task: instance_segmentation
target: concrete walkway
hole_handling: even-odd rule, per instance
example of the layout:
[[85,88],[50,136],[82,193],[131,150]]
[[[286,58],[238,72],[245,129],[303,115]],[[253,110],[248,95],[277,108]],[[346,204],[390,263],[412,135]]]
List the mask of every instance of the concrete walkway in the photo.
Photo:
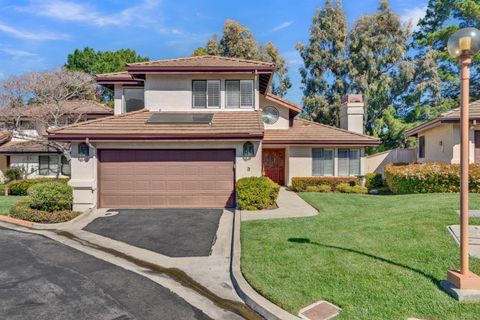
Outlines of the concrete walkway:
[[277,201],[278,208],[276,209],[269,210],[251,211],[241,210],[241,221],[259,220],[272,219],[314,216],[318,214],[318,211],[303,200],[293,191],[288,191],[285,187],[281,187]]
[[[480,258],[480,226],[469,226],[469,254],[474,257],[479,258]],[[460,243],[460,226],[458,225],[450,225],[452,226],[448,226],[448,230],[458,244]]]

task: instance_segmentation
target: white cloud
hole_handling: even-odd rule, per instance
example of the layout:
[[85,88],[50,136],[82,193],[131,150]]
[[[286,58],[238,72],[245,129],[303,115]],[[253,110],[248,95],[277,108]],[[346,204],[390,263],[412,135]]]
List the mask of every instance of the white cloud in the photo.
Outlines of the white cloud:
[[270,31],[274,32],[277,32],[278,31],[286,28],[293,24],[294,20],[290,20],[292,21],[287,21],[282,23],[278,25],[271,29],[273,30]]
[[66,35],[47,32],[42,32],[34,31],[34,32],[23,30],[1,23],[0,24],[0,32],[3,32],[18,39],[27,40],[43,41],[50,40],[60,40],[68,38]]
[[37,56],[37,54],[35,53],[30,52],[22,50],[20,50],[12,48],[4,47],[6,48],[0,48],[0,52],[1,51],[11,56],[16,58],[33,57]]
[[115,13],[103,13],[99,11],[92,5],[85,3],[81,3],[65,0],[48,0],[44,1],[32,0],[28,6],[22,7],[16,7],[17,11],[26,12],[36,15],[43,16],[62,21],[81,22],[98,26],[121,25],[128,25],[134,22],[153,22],[153,19],[148,18],[149,12],[160,4],[160,0],[146,0],[137,5],[134,5]]
[[405,23],[411,23],[411,24],[414,29],[417,25],[420,19],[424,17],[426,13],[427,7],[428,6],[424,6],[420,7],[416,7],[409,9],[407,9],[403,10],[403,12],[401,16],[401,20]]

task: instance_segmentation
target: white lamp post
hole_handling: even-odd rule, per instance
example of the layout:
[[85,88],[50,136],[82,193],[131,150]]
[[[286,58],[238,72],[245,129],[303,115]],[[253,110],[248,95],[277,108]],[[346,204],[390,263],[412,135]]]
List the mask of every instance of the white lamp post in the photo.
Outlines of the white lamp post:
[[461,223],[460,238],[460,270],[452,270],[448,271],[448,280],[452,285],[458,289],[476,289],[480,290],[480,277],[469,271],[468,229],[469,219],[469,208],[468,204],[469,188],[469,87],[470,72],[469,67],[471,63],[472,56],[480,50],[480,31],[474,28],[465,28],[457,31],[448,39],[448,50],[451,55],[459,60],[460,66],[460,95],[461,99],[460,110],[460,116],[461,138],[460,147],[461,151],[460,164],[460,217]]

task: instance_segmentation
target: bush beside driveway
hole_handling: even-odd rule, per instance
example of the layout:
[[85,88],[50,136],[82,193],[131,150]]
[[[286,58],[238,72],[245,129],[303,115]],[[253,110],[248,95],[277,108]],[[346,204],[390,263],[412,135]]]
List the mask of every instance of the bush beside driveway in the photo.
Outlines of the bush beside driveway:
[[[303,307],[318,300],[324,299],[342,307],[341,319],[404,319],[411,317],[426,319],[475,319],[480,313],[480,304],[460,304],[438,288],[439,281],[445,279],[447,270],[458,267],[459,248],[447,231],[446,225],[458,224],[458,194],[435,194],[384,196],[308,193],[300,193],[301,197],[318,209],[321,214],[315,217],[242,222],[242,271],[251,285],[267,298],[294,314]],[[471,194],[471,208],[480,208],[480,195]],[[480,260],[470,259],[473,272],[480,273]]]

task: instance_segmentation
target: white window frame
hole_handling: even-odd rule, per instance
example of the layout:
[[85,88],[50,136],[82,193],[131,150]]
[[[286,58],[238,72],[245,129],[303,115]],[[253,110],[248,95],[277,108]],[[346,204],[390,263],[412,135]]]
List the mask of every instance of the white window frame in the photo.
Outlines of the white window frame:
[[[60,160],[58,155],[39,155],[38,158],[38,175],[41,176],[55,176],[57,175],[61,165],[61,160]],[[47,167],[46,169],[42,169],[41,166],[41,160],[39,160],[43,157],[47,157],[48,158]],[[52,160],[54,157],[56,160],[57,170],[56,172],[52,169],[54,160],[53,162]],[[41,170],[47,170],[47,174],[43,174]]]
[[[331,177],[335,176],[335,149],[331,148],[312,148],[312,176],[325,177]],[[314,158],[313,153],[314,155],[314,150],[323,150],[324,157],[323,158],[323,172],[320,174],[316,174],[315,175],[313,166],[314,164]],[[325,152],[326,150],[330,151],[332,155],[332,160],[331,158],[332,164],[332,173],[330,174],[325,174]]]
[[[222,92],[221,87],[221,80],[217,80],[193,79],[192,82],[191,95],[192,93],[192,109],[217,109],[221,108],[221,96]],[[194,103],[195,99],[194,94],[195,94],[194,89],[194,82],[198,82],[197,81],[205,82],[206,83],[205,90],[205,107],[195,106]],[[209,84],[213,84],[211,83],[217,83],[218,85],[218,106],[210,106],[209,103]]]
[[[338,162],[340,161],[339,152],[341,150],[348,150],[347,165],[348,170],[348,174],[344,175],[340,174],[340,165],[338,165],[338,176],[341,177],[349,177],[361,175],[361,163],[362,153],[360,148],[338,148],[337,150],[337,154]],[[350,152],[351,154],[351,150],[358,150],[359,157],[358,162],[358,175],[356,174],[352,174],[351,171],[351,164],[350,166],[351,157]]]
[[[255,84],[253,79],[246,79],[242,80],[238,79],[226,79],[225,82],[225,108],[232,109],[251,109],[255,107]],[[238,96],[238,104],[234,106],[229,106],[228,103],[228,96],[227,83],[230,82],[238,82],[238,89],[239,87]],[[249,83],[251,84],[252,94],[251,98],[252,104],[249,106],[242,106],[241,101],[241,91],[242,83],[245,84],[245,83]]]

